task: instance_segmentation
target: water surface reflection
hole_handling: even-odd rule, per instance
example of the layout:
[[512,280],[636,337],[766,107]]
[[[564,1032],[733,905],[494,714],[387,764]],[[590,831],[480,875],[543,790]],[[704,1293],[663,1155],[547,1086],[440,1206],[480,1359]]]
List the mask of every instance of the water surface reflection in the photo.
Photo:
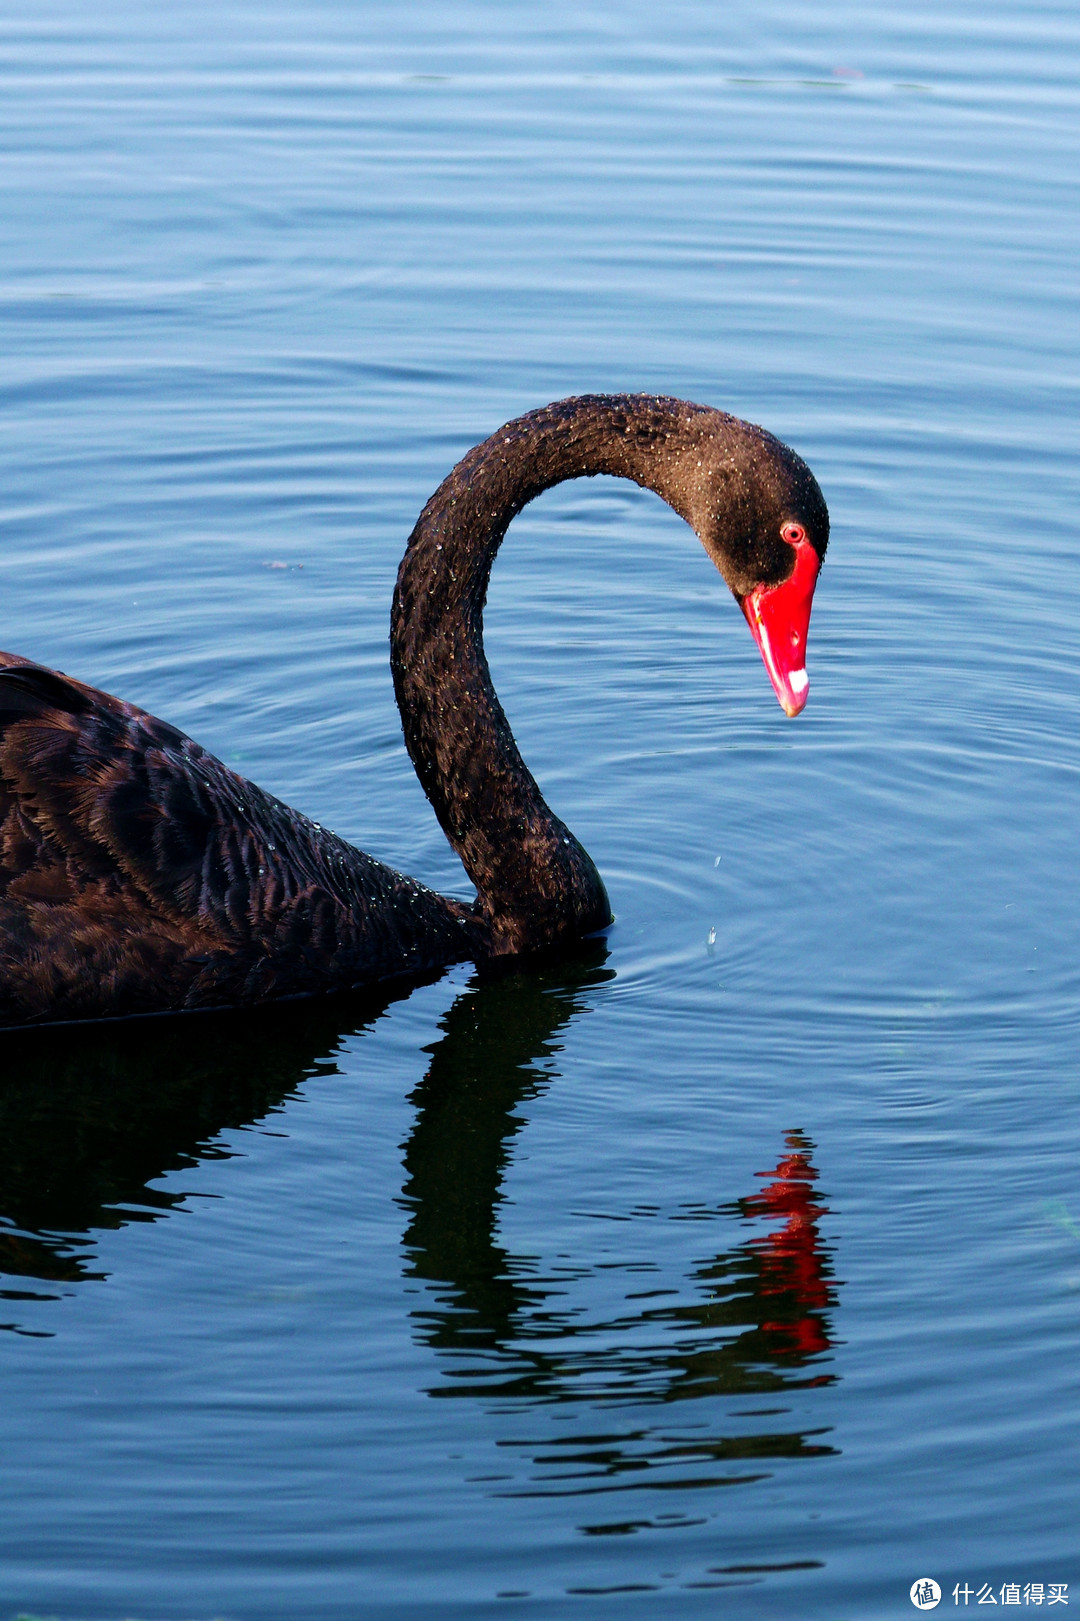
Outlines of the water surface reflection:
[[[551,1497],[748,1484],[767,1475],[763,1459],[820,1457],[834,1452],[821,1429],[786,1426],[783,1394],[830,1383],[831,1316],[837,1302],[831,1254],[819,1228],[826,1209],[816,1191],[811,1140],[793,1129],[775,1168],[759,1173],[764,1186],[732,1201],[610,1213],[628,1224],[620,1260],[512,1254],[499,1238],[503,1183],[515,1136],[526,1122],[525,1106],[552,1080],[559,1033],[588,1003],[588,989],[607,973],[600,958],[572,975],[522,975],[470,988],[447,1011],[427,1074],[413,1096],[418,1118],[405,1148],[408,1275],[427,1284],[425,1303],[413,1312],[417,1337],[437,1354],[440,1378],[429,1394],[480,1400],[507,1422],[502,1446],[528,1461],[525,1479],[515,1469],[493,1484],[498,1495]],[[703,1250],[681,1279],[649,1255],[648,1227],[671,1221],[701,1223]],[[687,1523],[687,1510],[582,1525],[592,1535]],[[557,1431],[538,1409],[568,1408]],[[768,1406],[733,1407],[732,1398],[773,1398]],[[534,1412],[535,1434],[517,1428],[527,1411]]]
[[[567,966],[474,979],[444,1014],[424,1078],[412,1097],[417,1117],[404,1149],[405,1279],[424,1288],[412,1317],[415,1341],[433,1353],[437,1374],[430,1396],[466,1398],[496,1417],[496,1444],[507,1460],[488,1483],[496,1496],[591,1497],[611,1493],[663,1493],[644,1514],[625,1511],[578,1527],[591,1536],[686,1525],[694,1511],[668,1493],[750,1483],[770,1474],[769,1460],[818,1458],[835,1452],[824,1428],[792,1421],[794,1393],[830,1383],[836,1287],[809,1137],[792,1129],[775,1166],[759,1173],[760,1187],[710,1204],[684,1202],[588,1213],[618,1224],[615,1244],[583,1241],[580,1254],[515,1253],[503,1237],[507,1171],[531,1104],[557,1076],[561,1038],[612,975],[601,943]],[[334,1073],[341,1040],[371,1026],[390,1003],[370,999],[294,1005],[261,1015],[152,1022],[105,1030],[43,1033],[8,1043],[0,1103],[0,1267],[9,1277],[1,1297],[10,1303],[51,1298],[41,1286],[98,1280],[93,1232],[168,1215],[186,1196],[155,1185],[164,1173],[230,1154],[220,1135],[266,1118],[311,1076]],[[671,1223],[682,1224],[675,1263],[671,1258]]]
[[[187,1193],[153,1186],[166,1173],[232,1154],[219,1140],[222,1133],[251,1126],[276,1109],[309,1077],[337,1073],[336,1053],[345,1037],[372,1025],[394,998],[369,996],[298,1003],[250,1013],[221,1013],[5,1035],[0,1057],[0,1275],[65,1283],[101,1278],[93,1259],[93,1232],[157,1219],[183,1206]],[[49,1298],[7,1287],[0,1298]]]

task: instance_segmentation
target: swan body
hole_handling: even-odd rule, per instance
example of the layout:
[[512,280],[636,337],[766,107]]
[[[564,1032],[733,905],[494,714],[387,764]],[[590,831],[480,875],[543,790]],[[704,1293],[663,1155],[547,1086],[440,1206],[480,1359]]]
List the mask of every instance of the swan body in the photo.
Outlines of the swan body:
[[482,641],[482,612],[492,560],[511,520],[538,492],[565,479],[613,472],[653,489],[693,526],[745,611],[782,705],[792,714],[805,702],[805,638],[813,586],[829,534],[826,505],[805,463],[765,432],[718,411],[657,396],[586,396],[554,404],[509,423],[462,459],[423,509],[401,565],[392,614],[392,670],[407,746],[424,789],[478,891],[472,906],[440,895],[373,859],[236,774],[183,733],[131,705],[19,656],[0,653],[0,1027],[260,1003],[427,973],[451,962],[559,947],[606,926],[612,917],[603,884],[586,852],[547,805],[520,756],[490,680]]

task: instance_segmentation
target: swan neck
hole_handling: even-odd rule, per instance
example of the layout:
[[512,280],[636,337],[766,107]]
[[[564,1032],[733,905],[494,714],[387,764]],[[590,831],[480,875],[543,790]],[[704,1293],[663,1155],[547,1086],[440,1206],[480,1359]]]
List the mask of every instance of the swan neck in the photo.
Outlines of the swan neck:
[[492,563],[513,516],[542,491],[566,480],[604,473],[620,475],[653,489],[696,527],[694,493],[700,482],[688,472],[704,417],[715,421],[720,414],[679,401],[646,396],[588,396],[544,408],[511,422],[466,455],[429,500],[415,526],[399,573],[392,618],[392,665],[405,739],[414,766],[441,824],[477,889],[477,908],[490,927],[493,953],[533,950],[600,929],[610,922],[610,906],[601,880],[589,856],[548,805],[522,759],[492,684],[483,645],[482,615]]

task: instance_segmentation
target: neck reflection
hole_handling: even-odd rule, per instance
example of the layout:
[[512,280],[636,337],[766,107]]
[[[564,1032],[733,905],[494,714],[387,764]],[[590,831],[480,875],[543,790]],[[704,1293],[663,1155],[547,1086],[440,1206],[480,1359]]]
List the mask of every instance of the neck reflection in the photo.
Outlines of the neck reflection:
[[[515,1258],[498,1239],[499,1217],[514,1138],[527,1121],[523,1109],[552,1081],[559,1034],[590,1005],[590,991],[610,977],[602,950],[570,972],[521,973],[474,983],[445,1014],[426,1076],[411,1098],[418,1117],[404,1149],[407,1274],[433,1286],[425,1306],[414,1314],[420,1339],[454,1360],[454,1381],[432,1394],[476,1395],[484,1391],[556,1400],[580,1395],[591,1364],[608,1368],[596,1394],[670,1401],[685,1395],[826,1383],[834,1377],[817,1362],[832,1346],[830,1320],[836,1301],[831,1255],[818,1224],[827,1211],[816,1194],[811,1140],[798,1130],[786,1134],[786,1151],[773,1170],[756,1173],[766,1185],[754,1193],[710,1207],[676,1205],[641,1219],[691,1221],[754,1229],[754,1234],[695,1261],[677,1303],[634,1308],[605,1324],[554,1305],[583,1267],[544,1279],[533,1257]],[[636,1335],[622,1367],[609,1351],[593,1359],[600,1336],[633,1326],[680,1330],[678,1343],[644,1351]],[[635,1290],[628,1300],[670,1294],[664,1290]],[[468,1377],[460,1364],[483,1353]]]
[[[598,959],[575,970],[475,981],[446,1014],[426,1077],[412,1097],[418,1118],[405,1147],[406,1277],[426,1283],[425,1300],[413,1313],[415,1337],[436,1353],[440,1378],[428,1388],[431,1397],[468,1397],[500,1415],[519,1414],[512,1438],[498,1443],[531,1459],[510,1495],[574,1495],[616,1490],[747,1483],[769,1474],[761,1460],[831,1454],[822,1429],[789,1428],[775,1421],[788,1411],[782,1400],[747,1407],[739,1398],[771,1398],[830,1384],[836,1286],[810,1138],[791,1130],[775,1167],[758,1173],[763,1186],[732,1200],[615,1211],[625,1263],[612,1261],[612,1249],[568,1261],[512,1254],[499,1236],[504,1180],[527,1106],[553,1081],[560,1034],[591,1005],[593,987],[609,976]],[[681,1263],[649,1257],[671,1255],[671,1223],[681,1223]],[[575,1433],[549,1427],[561,1407]],[[619,1530],[622,1520],[582,1529]]]

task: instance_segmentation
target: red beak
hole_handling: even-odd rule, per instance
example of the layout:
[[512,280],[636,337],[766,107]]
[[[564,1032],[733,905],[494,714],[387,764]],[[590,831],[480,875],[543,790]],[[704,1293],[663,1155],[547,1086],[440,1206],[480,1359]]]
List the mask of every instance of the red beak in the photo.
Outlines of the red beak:
[[791,577],[778,586],[758,586],[742,600],[742,607],[780,704],[789,717],[794,717],[804,708],[807,699],[809,683],[805,668],[806,647],[813,596],[821,561],[808,539],[795,542],[796,562]]

